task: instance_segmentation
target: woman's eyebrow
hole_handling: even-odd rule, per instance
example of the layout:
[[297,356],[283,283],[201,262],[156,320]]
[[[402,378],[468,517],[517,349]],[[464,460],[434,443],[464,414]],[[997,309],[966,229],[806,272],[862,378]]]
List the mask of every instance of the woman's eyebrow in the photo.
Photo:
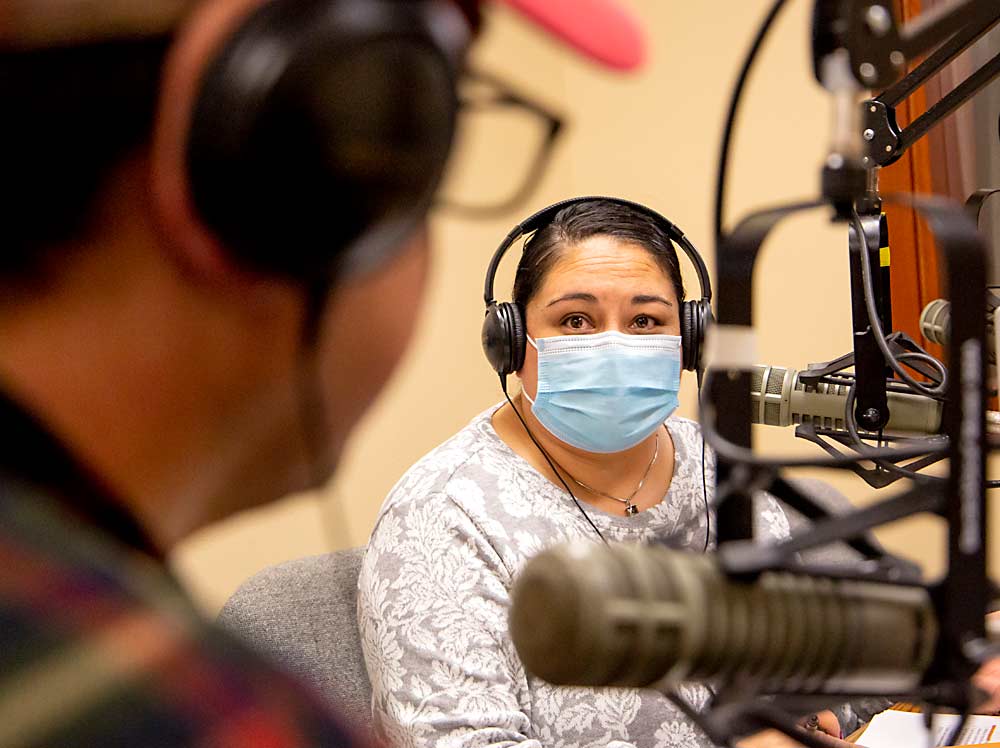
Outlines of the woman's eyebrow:
[[570,300],[576,300],[596,303],[598,300],[594,294],[583,292],[575,292],[566,294],[555,299],[548,303],[546,307],[551,306],[560,302]]
[[661,303],[669,307],[674,307],[673,303],[664,297],[656,295],[648,295],[642,294],[640,295],[633,296],[632,301],[633,304],[641,304],[655,302]]

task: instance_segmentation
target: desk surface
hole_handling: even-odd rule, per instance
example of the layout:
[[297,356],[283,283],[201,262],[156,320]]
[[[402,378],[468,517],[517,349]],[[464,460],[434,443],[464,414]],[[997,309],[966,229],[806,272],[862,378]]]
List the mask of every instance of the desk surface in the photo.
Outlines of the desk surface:
[[[898,703],[889,708],[892,710],[897,711],[921,713],[923,711],[921,707],[907,703]],[[866,727],[862,727],[846,738],[847,741],[855,744],[865,731]],[[987,744],[979,744],[953,747],[956,748],[994,748],[999,744],[995,743],[989,743]]]

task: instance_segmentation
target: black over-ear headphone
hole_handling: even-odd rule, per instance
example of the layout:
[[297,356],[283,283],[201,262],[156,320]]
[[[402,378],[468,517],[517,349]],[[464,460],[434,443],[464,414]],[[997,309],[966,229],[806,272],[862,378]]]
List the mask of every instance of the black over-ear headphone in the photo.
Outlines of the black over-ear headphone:
[[438,0],[266,0],[248,16],[207,65],[191,115],[186,163],[192,200],[200,216],[239,260],[256,269],[297,279],[370,269],[388,256],[426,212],[443,173],[452,140],[457,108],[456,82],[471,31],[456,3]]
[[698,251],[679,228],[659,213],[641,204],[618,198],[599,196],[584,196],[565,200],[540,210],[514,227],[503,240],[493,255],[486,274],[484,294],[486,314],[482,329],[482,343],[485,354],[493,369],[502,377],[520,370],[523,365],[526,347],[526,331],[523,312],[515,302],[498,303],[494,296],[494,282],[498,267],[504,255],[516,240],[551,223],[559,212],[569,206],[588,201],[606,201],[640,212],[654,219],[671,240],[679,244],[695,267],[702,295],[699,300],[686,301],[681,304],[680,319],[682,346],[682,364],[684,369],[694,371],[699,368],[702,345],[706,327],[712,318],[711,303],[712,295],[710,277],[706,266]]

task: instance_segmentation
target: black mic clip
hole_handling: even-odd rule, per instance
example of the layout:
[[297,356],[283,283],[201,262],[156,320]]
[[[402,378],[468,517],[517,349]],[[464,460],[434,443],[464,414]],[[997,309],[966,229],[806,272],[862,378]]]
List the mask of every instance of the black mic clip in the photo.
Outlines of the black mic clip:
[[821,194],[834,208],[837,220],[848,221],[857,202],[864,198],[867,192],[868,170],[858,158],[835,152],[829,154],[821,170]]

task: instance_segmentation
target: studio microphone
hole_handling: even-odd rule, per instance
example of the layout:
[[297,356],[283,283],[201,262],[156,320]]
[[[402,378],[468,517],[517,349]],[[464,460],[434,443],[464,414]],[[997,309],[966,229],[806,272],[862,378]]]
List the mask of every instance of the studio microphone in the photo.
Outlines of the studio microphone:
[[[796,370],[775,366],[755,365],[751,375],[752,423],[779,426],[786,426],[807,423],[816,427],[843,431],[847,430],[844,419],[849,389],[849,385],[819,383],[815,385],[806,385]],[[942,402],[917,394],[889,391],[886,396],[890,416],[884,431],[891,434],[904,433],[930,435],[939,433],[942,415]]]
[[553,547],[528,562],[514,584],[509,624],[513,642],[528,672],[556,685],[641,687],[730,678],[738,673],[760,679],[762,693],[826,693],[879,695],[912,693],[930,664],[938,641],[938,626],[928,592],[922,588],[809,576],[784,572],[766,572],[748,584],[727,579],[714,557],[685,553],[659,546],[576,543]]
[[[937,299],[928,303],[922,311],[919,320],[921,334],[931,342],[942,345],[948,345],[950,338],[950,302],[943,299]],[[1000,302],[1000,298],[991,292],[987,298],[987,325],[986,340],[989,363],[995,365],[997,347],[994,323],[994,313]]]

